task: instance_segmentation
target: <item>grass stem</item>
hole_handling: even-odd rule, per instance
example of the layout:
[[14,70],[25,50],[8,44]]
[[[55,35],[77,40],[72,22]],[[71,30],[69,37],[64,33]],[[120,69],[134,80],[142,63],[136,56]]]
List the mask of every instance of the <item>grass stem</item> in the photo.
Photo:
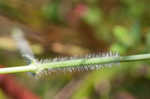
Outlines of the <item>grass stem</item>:
[[4,68],[0,68],[0,74],[14,73],[23,72],[35,72],[35,73],[39,70],[44,69],[48,69],[63,68],[72,67],[77,68],[81,66],[91,65],[104,64],[118,63],[125,62],[139,61],[146,60],[150,60],[150,54],[142,54],[140,55],[123,56],[113,56],[103,57],[87,58],[76,59],[70,60],[59,61],[44,63],[31,63],[30,65],[24,66],[12,67]]

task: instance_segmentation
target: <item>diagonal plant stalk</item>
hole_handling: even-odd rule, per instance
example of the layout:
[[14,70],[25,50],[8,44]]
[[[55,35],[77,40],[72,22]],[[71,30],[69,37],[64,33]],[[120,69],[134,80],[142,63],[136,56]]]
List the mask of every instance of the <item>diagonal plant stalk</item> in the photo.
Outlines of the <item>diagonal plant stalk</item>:
[[[45,60],[42,61],[44,62],[37,61],[34,57],[33,53],[26,39],[24,38],[23,33],[19,28],[14,28],[12,32],[13,37],[16,41],[17,42],[17,46],[22,55],[29,61],[29,64],[24,66],[17,66],[5,68],[0,68],[0,74],[14,73],[23,72],[29,72],[34,73],[38,75],[38,73],[43,72],[47,74],[48,74],[49,71],[58,70],[58,72],[60,71],[69,70],[67,71],[80,70],[85,69],[86,70],[90,69],[88,70],[98,69],[102,67],[107,67],[105,66],[114,63],[119,63],[124,62],[135,61],[150,60],[150,54],[133,55],[129,56],[119,56],[118,54],[114,54],[110,52],[111,53],[105,53],[107,54],[100,56],[102,55],[91,56],[80,58],[70,58],[67,60],[63,59],[59,60],[60,59],[49,60],[45,62]],[[46,72],[42,71],[45,70],[46,70]]]
[[69,60],[61,61],[51,62],[43,63],[37,62],[33,62],[30,64],[25,66],[13,67],[4,68],[0,68],[0,74],[14,73],[21,72],[31,72],[36,73],[41,70],[46,69],[50,69],[65,68],[74,67],[72,68],[77,68],[81,66],[92,65],[100,64],[101,65],[106,64],[117,63],[135,61],[150,60],[150,54],[140,54],[142,55],[138,55],[124,56],[115,56],[103,57],[99,57],[84,59],[86,58],[77,59]]

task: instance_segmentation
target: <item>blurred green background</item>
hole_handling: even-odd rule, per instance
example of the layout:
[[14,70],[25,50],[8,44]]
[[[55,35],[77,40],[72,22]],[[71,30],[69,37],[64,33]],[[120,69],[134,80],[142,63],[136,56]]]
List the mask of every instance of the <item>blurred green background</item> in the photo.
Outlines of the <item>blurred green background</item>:
[[[0,0],[0,64],[7,66],[17,66],[26,64],[25,60],[18,51],[16,47],[16,43],[13,39],[11,35],[12,29],[16,26],[20,27],[24,32],[25,37],[28,41],[37,59],[52,58],[62,56],[70,56],[85,55],[90,53],[94,53],[111,51],[115,51],[123,55],[127,55],[145,53],[150,53],[150,1],[148,0],[35,0]],[[13,74],[17,79],[19,81],[25,86],[42,99],[150,99],[150,61],[145,61],[141,62],[121,63],[120,66],[114,66],[117,64],[112,64],[112,68],[106,68],[98,71],[80,72],[69,73],[54,75],[49,76],[49,80],[45,81],[41,80],[36,80],[32,77],[26,73]],[[0,95],[1,99],[6,95],[0,90]]]

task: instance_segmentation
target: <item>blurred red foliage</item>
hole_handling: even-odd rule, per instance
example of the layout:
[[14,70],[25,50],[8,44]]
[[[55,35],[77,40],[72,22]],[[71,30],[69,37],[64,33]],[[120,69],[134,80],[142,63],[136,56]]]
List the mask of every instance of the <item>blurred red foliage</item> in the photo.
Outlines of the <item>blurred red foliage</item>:
[[[17,81],[16,82],[15,77],[13,77],[7,74],[1,74],[0,77],[0,87],[4,92],[5,93],[10,97],[13,99],[40,99],[40,98],[26,88]],[[0,65],[0,69],[1,68],[4,66]]]

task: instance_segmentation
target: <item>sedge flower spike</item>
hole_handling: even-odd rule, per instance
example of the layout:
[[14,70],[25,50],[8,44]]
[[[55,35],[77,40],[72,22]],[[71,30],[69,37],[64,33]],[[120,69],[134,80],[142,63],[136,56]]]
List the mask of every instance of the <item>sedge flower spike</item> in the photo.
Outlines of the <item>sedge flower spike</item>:
[[[20,50],[21,54],[25,55],[26,57],[30,62],[28,65],[24,66],[17,66],[5,68],[0,68],[0,74],[14,73],[25,72],[30,72],[34,74],[36,78],[41,78],[50,75],[54,73],[66,72],[83,71],[94,70],[98,70],[104,67],[111,67],[113,63],[117,65],[118,63],[134,61],[150,60],[150,54],[131,55],[129,56],[121,56],[117,53],[110,52],[106,53],[95,54],[91,54],[81,57],[67,57],[61,58],[47,59],[41,60],[39,61],[34,58],[32,51],[29,46],[29,45],[25,39],[23,37],[21,33],[23,32],[21,30],[17,28],[18,29],[13,30],[14,40],[15,38],[18,43],[18,49]],[[24,46],[21,45],[24,44]],[[22,42],[24,43],[21,43]]]
[[26,66],[12,67],[4,68],[0,68],[0,74],[14,73],[23,72],[30,72],[35,73],[36,78],[40,78],[46,75],[49,75],[55,72],[57,72],[55,73],[63,71],[67,72],[78,71],[95,70],[100,69],[104,67],[110,67],[110,64],[117,63],[133,61],[149,60],[150,58],[150,54],[133,55],[129,56],[118,56],[118,54],[113,56],[114,55],[110,56],[109,57],[107,52],[107,56],[101,56],[97,57],[93,56],[89,57],[79,58],[58,59],[46,60],[41,61],[31,62],[32,63]]

